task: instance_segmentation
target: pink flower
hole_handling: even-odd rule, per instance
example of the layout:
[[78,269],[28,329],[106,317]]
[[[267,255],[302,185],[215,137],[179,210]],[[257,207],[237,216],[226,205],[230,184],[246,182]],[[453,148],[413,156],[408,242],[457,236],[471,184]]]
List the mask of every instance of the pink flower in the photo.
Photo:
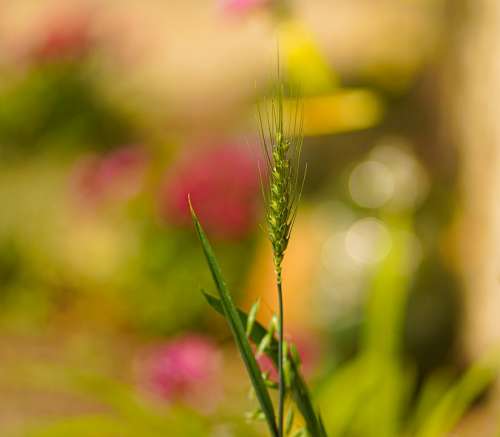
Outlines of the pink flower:
[[90,20],[87,14],[75,16],[63,16],[50,20],[46,22],[40,36],[37,39],[27,50],[26,57],[34,61],[42,62],[60,59],[79,59],[88,54],[93,45],[93,39],[90,30]]
[[208,338],[194,334],[189,334],[177,338],[166,344],[157,347],[147,358],[145,367],[146,385],[153,393],[166,400],[182,399],[188,401],[196,397],[203,392],[207,392],[207,387],[216,380],[220,366],[220,357],[217,348]]
[[99,157],[94,155],[85,157],[77,163],[73,176],[73,185],[78,198],[85,203],[97,204],[107,200],[126,200],[138,194],[143,187],[146,168],[148,159],[145,151],[137,146],[127,146],[111,152],[104,156]]
[[221,5],[224,11],[231,13],[245,13],[251,10],[264,6],[270,2],[270,0],[222,0]]
[[257,164],[251,153],[243,148],[230,145],[225,145],[214,148],[199,150],[194,155],[188,156],[178,162],[168,174],[161,192],[160,204],[162,215],[170,221],[177,224],[189,224],[191,220],[187,200],[189,194],[200,219],[206,229],[211,233],[220,237],[231,238],[236,238],[244,236],[255,226],[259,211],[260,191]]
[[307,334],[300,334],[294,337],[294,343],[300,356],[301,360],[301,366],[304,373],[307,376],[314,374],[315,370],[317,370],[319,364],[321,351],[321,347],[317,339],[312,332]]

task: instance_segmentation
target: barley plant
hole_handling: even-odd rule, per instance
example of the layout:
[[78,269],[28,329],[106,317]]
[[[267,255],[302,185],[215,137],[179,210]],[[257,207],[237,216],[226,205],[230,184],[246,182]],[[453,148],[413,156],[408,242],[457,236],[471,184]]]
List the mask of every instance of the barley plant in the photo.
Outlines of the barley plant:
[[[195,227],[199,237],[218,293],[218,297],[203,292],[209,304],[226,318],[248,372],[259,406],[249,417],[265,419],[272,437],[298,436],[325,437],[326,433],[320,415],[314,407],[308,389],[300,372],[300,359],[294,345],[284,340],[284,310],[282,264],[289,241],[298,206],[306,171],[300,169],[300,158],[302,143],[302,126],[303,118],[299,98],[286,98],[294,103],[291,110],[284,111],[285,86],[279,79],[273,97],[257,110],[265,167],[261,173],[261,183],[266,212],[265,217],[267,233],[272,247],[278,299],[278,314],[272,317],[266,328],[256,321],[259,303],[254,304],[248,314],[236,308],[225,283],[213,251],[191,204],[191,211]],[[260,370],[256,359],[262,354],[268,355],[278,370],[278,384],[270,380],[269,374]],[[270,393],[274,389],[278,389],[277,414]]]

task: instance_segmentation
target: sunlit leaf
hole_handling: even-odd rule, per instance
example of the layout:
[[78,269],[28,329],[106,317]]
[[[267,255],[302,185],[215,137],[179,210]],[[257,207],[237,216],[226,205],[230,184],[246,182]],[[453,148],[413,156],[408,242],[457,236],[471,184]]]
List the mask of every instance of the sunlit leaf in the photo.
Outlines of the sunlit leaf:
[[256,318],[256,316],[260,306],[260,300],[257,300],[251,308],[248,317],[246,324],[246,333],[247,337],[251,335],[252,329],[254,325]]

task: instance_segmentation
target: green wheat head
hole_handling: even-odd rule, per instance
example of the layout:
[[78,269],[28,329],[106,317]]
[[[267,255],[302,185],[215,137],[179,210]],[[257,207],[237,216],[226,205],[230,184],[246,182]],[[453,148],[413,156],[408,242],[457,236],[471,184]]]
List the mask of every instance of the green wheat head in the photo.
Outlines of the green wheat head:
[[268,185],[261,184],[266,208],[266,218],[267,230],[272,247],[275,268],[279,278],[281,275],[281,267],[285,252],[287,248],[305,178],[306,167],[302,173],[300,166],[300,158],[303,141],[302,129],[303,125],[303,113],[298,98],[286,117],[284,110],[284,85],[280,82],[277,86],[274,95],[263,110],[258,106],[258,118],[262,148],[263,147],[268,177]]

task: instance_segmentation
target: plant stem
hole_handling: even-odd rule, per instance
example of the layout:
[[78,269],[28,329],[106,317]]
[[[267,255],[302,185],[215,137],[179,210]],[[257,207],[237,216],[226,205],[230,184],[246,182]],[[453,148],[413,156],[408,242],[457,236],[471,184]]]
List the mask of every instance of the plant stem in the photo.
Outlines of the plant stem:
[[279,336],[278,341],[278,361],[279,383],[279,393],[278,416],[278,432],[280,437],[284,436],[283,432],[284,420],[284,412],[285,388],[283,351],[284,335],[283,329],[284,311],[282,287],[282,282],[281,267],[277,271],[277,281],[278,303],[279,307],[278,332]]

